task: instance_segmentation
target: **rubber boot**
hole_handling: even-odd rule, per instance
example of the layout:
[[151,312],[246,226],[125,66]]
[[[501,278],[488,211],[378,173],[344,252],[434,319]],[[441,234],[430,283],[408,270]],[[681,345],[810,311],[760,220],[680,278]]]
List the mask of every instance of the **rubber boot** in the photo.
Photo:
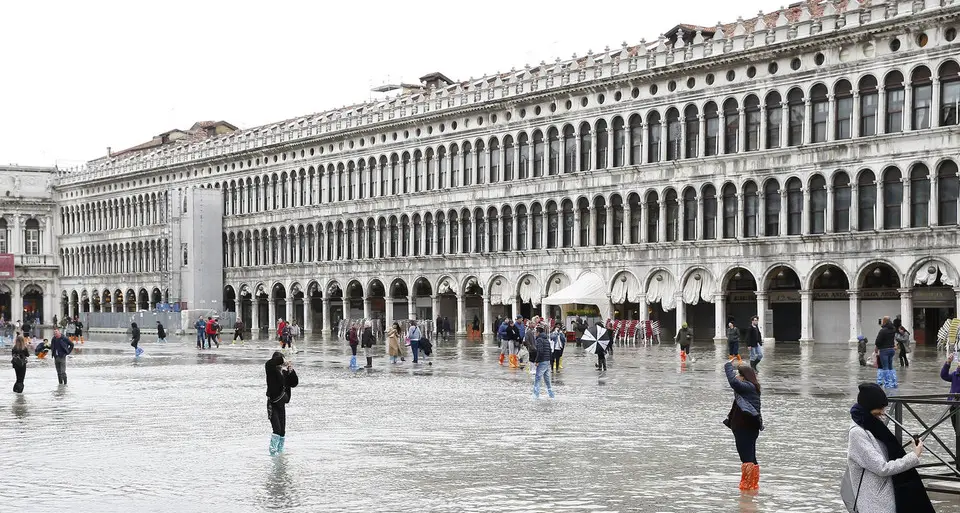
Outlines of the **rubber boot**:
[[366,357],[366,364],[365,368],[369,369],[372,368],[372,357]]
[[358,367],[357,362],[356,355],[352,355],[351,357],[349,366],[351,370],[356,370]]
[[269,452],[272,457],[278,453],[278,448],[281,438],[276,434],[272,434],[270,443]]
[[750,473],[749,466],[754,465],[751,463],[741,463],[741,478],[739,488],[741,491],[745,491],[748,489],[750,481]]
[[877,375],[876,384],[882,387],[886,387],[885,383],[886,371],[883,369],[878,369],[877,371]]
[[892,369],[887,371],[887,387],[893,389],[898,389],[898,382],[896,372],[897,371]]
[[517,355],[515,354],[511,354],[509,358],[510,366],[512,368],[519,368],[519,360]]
[[281,436],[278,436],[277,453],[278,454],[282,454],[284,451],[284,447],[285,437]]
[[687,354],[683,351],[681,349],[680,354],[680,361],[682,362],[686,362],[687,360]]
[[499,365],[501,366],[504,364],[505,354],[501,353],[499,356]]
[[562,360],[562,356],[558,358],[558,370],[563,369]]
[[142,348],[138,347],[135,350],[135,356],[138,357],[142,356],[142,355],[144,351]]
[[[760,469],[759,465],[754,464],[753,469],[751,483],[751,490],[754,491],[759,490]],[[281,445],[282,447],[282,442]]]

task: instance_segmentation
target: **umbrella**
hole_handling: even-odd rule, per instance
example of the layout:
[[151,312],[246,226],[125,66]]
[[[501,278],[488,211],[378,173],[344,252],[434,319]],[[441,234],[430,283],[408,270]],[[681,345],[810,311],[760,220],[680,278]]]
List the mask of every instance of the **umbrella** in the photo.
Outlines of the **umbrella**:
[[584,331],[580,341],[582,345],[591,344],[584,350],[588,353],[593,354],[599,354],[601,349],[605,352],[611,342],[611,332],[600,325],[595,325]]

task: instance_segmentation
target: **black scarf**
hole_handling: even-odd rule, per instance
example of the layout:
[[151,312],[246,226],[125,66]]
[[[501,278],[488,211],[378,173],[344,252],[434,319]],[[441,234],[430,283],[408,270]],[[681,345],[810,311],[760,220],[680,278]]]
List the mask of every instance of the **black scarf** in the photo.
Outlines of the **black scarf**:
[[[892,480],[895,497],[896,512],[901,513],[935,513],[918,472],[915,468],[892,476]],[[851,417],[854,422],[875,437],[886,449],[888,461],[894,461],[905,456],[906,452],[897,439],[890,431],[884,423],[874,416],[860,404],[855,404],[850,411]]]

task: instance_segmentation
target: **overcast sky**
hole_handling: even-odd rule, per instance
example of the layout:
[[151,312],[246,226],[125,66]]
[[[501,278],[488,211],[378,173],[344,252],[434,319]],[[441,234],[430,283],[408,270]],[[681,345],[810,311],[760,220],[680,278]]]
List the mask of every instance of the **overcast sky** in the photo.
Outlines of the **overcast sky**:
[[573,2],[498,0],[476,2],[284,1],[258,2],[209,0],[197,1],[130,2],[13,0],[0,2],[0,70],[0,163],[69,166],[104,155],[107,145],[119,150],[146,141],[165,130],[188,127],[197,120],[224,120],[245,128],[367,100],[371,86],[398,80],[412,81],[429,72],[440,71],[456,81],[578,54],[651,40],[680,22],[710,26],[771,11],[788,2],[781,0],[719,0]]

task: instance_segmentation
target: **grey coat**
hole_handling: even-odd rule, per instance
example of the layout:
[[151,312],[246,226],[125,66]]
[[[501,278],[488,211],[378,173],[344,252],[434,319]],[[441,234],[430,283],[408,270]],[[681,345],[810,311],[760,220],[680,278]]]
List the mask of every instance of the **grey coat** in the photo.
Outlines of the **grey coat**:
[[[898,460],[888,461],[885,448],[873,435],[853,422],[848,434],[848,466],[855,496],[859,485],[859,493],[857,501],[857,511],[864,513],[896,513],[895,499],[891,477],[920,465],[919,458],[911,451]],[[861,473],[864,477],[860,486]]]

